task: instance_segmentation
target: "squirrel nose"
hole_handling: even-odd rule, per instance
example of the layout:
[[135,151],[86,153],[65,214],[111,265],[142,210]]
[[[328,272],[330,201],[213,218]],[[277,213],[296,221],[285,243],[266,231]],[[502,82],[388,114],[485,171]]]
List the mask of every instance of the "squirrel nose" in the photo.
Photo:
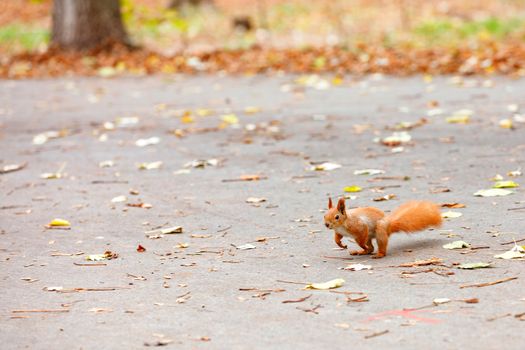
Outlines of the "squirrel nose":
[[327,223],[325,223],[325,225],[328,229],[329,228],[329,224]]

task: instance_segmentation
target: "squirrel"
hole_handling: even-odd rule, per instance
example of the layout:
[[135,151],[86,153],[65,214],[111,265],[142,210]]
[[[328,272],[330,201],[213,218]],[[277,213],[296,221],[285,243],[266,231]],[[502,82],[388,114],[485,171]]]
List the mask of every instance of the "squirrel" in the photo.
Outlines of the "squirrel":
[[324,216],[325,226],[329,229],[333,229],[335,233],[334,239],[336,244],[340,247],[345,249],[348,247],[341,242],[343,236],[355,238],[356,243],[364,250],[358,251],[351,251],[350,255],[366,255],[374,253],[374,247],[372,243],[372,239],[376,239],[378,247],[378,253],[372,258],[381,258],[386,256],[388,241],[391,234],[397,232],[402,232],[411,233],[423,230],[432,227],[439,227],[443,221],[438,204],[428,201],[411,201],[403,204],[390,214],[385,216],[384,212],[377,208],[373,207],[362,207],[350,210],[345,210],[345,201],[342,197],[337,203],[337,207],[333,207],[331,198],[329,198],[328,205],[328,211]]

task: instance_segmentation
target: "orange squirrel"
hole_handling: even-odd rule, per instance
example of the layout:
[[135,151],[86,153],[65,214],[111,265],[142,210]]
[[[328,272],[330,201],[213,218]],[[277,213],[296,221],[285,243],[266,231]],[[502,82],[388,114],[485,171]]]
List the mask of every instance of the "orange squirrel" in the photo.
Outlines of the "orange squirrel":
[[353,237],[358,245],[364,250],[360,251],[351,251],[350,255],[359,255],[372,254],[374,250],[372,239],[375,238],[378,246],[378,253],[372,258],[383,258],[386,254],[389,236],[393,233],[398,232],[405,232],[410,233],[420,231],[432,227],[439,227],[442,222],[441,214],[438,205],[429,201],[411,201],[403,204],[387,216],[380,209],[372,207],[363,207],[350,210],[345,210],[345,201],[343,198],[339,199],[337,207],[333,208],[332,201],[329,197],[328,210],[324,217],[326,228],[335,230],[335,243],[342,248],[348,248],[341,242],[342,236]]

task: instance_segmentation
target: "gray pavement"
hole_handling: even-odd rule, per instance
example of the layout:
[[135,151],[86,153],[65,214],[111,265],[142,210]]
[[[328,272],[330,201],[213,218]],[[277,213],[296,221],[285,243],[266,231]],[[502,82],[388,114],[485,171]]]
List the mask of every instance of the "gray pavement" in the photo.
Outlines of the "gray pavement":
[[[0,339],[3,349],[122,349],[166,344],[167,348],[200,349],[352,349],[522,349],[525,303],[524,261],[494,259],[513,246],[500,244],[525,237],[524,211],[524,189],[503,197],[476,198],[472,193],[492,186],[492,177],[525,167],[525,125],[514,120],[515,130],[500,128],[499,121],[525,109],[525,81],[500,77],[455,79],[391,78],[376,76],[346,79],[341,86],[332,86],[330,77],[307,86],[293,82],[296,77],[200,77],[100,79],[68,78],[53,80],[0,82],[0,166],[27,163],[25,169],[0,175],[0,287]],[[409,199],[429,199],[439,203],[463,202],[462,217],[446,220],[442,228],[412,235],[398,234],[392,237],[387,258],[351,257],[336,246],[321,220],[328,196],[342,196],[344,186],[363,186],[348,206],[376,206],[387,212]],[[409,131],[412,141],[399,153],[372,140],[393,133],[385,128],[404,121],[414,122],[425,116],[429,123]],[[348,301],[345,294],[303,289],[305,285],[282,282],[322,282],[342,277],[347,283],[334,291],[365,293],[349,295],[353,300],[366,294],[368,302]],[[469,125],[446,123],[445,118],[460,109],[473,110]],[[146,230],[182,225],[183,234],[167,234],[157,239],[146,238]],[[35,145],[34,136],[50,130],[65,130],[66,136]],[[401,264],[435,257],[443,260],[443,266],[397,267]],[[453,263],[492,262],[492,268],[460,271]],[[308,171],[312,163],[329,161],[343,165],[334,171]],[[442,245],[461,239],[480,249],[446,250]],[[70,231],[44,228],[55,217],[69,220]],[[87,254],[118,253],[118,259],[96,262],[86,261]],[[217,159],[218,165],[185,169],[186,162]],[[385,170],[383,175],[358,177],[353,171],[368,168]],[[353,271],[339,270],[351,263],[369,264],[373,270]],[[517,279],[484,287],[459,288],[466,285],[511,278]],[[138,170],[137,163],[163,161],[160,169]],[[158,136],[160,143],[138,148],[136,140]],[[261,175],[261,181],[226,181],[250,174]],[[136,116],[137,123],[123,127],[114,121]],[[61,179],[42,179],[40,174],[59,172]],[[371,199],[390,194],[397,198],[376,203]],[[260,204],[245,203],[248,197],[267,198]],[[433,306],[435,298],[451,298],[449,303]],[[101,168],[99,162],[113,160],[114,167]],[[224,115],[226,121],[240,123],[218,128]],[[180,119],[184,110],[192,110],[193,122],[188,117]],[[212,110],[209,116],[198,116],[199,108]],[[246,113],[246,107],[261,108],[256,114]],[[117,196],[127,196],[124,202],[111,203]],[[151,209],[126,205],[148,203]],[[45,309],[56,312],[12,312]],[[478,298],[480,303],[465,303],[470,298]],[[509,178],[525,185],[523,177]],[[310,296],[298,303],[282,303]],[[145,253],[135,250],[139,244],[146,248]],[[255,249],[237,249],[248,243]],[[396,178],[368,181],[381,176]]]

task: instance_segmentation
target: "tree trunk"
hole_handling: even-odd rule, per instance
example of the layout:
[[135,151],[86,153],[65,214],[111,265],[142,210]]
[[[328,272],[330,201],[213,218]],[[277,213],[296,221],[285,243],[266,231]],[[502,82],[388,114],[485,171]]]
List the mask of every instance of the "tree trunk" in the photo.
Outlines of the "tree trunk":
[[121,43],[125,45],[129,45],[129,40],[121,18],[120,5],[120,0],[54,0],[52,14],[52,45],[62,49],[81,50],[87,50],[113,43]]

